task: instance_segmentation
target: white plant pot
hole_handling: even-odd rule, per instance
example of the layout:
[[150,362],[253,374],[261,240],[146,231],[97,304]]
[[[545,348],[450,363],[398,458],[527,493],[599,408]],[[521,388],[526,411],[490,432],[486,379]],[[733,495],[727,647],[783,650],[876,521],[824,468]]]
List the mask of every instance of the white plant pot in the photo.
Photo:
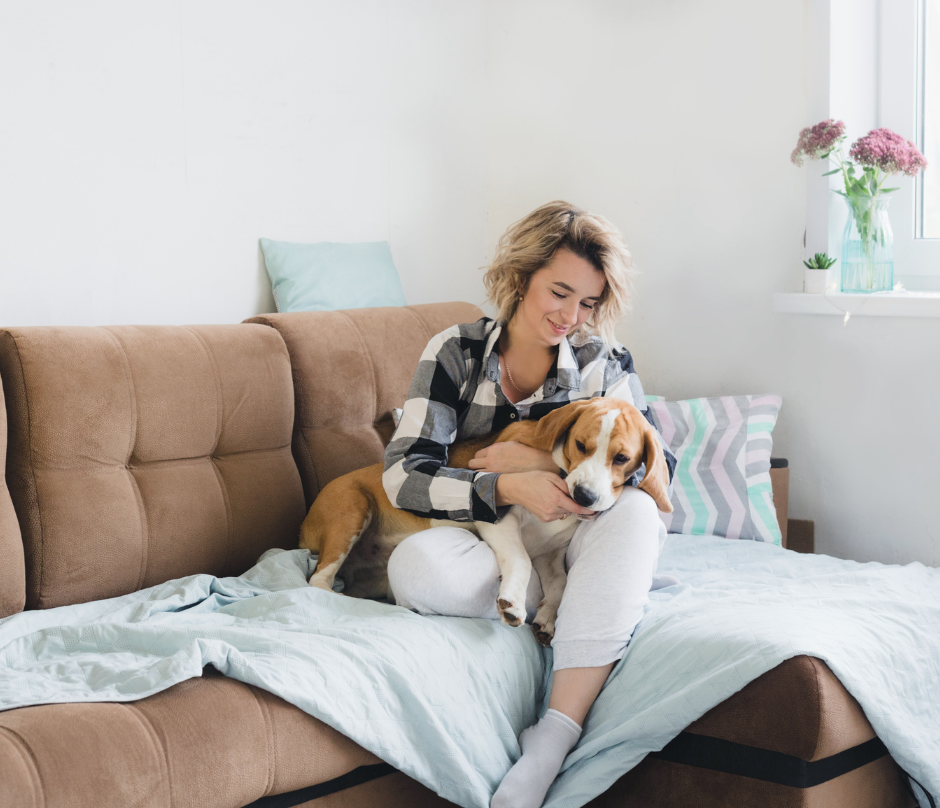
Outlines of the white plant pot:
[[828,270],[804,268],[804,292],[811,294],[823,294],[826,290],[828,275]]

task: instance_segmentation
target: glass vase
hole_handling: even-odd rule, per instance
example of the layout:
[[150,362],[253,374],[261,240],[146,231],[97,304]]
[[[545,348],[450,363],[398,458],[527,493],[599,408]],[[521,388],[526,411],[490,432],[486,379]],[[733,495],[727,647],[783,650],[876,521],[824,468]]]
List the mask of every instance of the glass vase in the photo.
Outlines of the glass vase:
[[880,194],[873,197],[845,197],[849,212],[842,239],[841,274],[841,288],[843,292],[866,293],[891,290],[893,286],[893,235],[887,211],[890,197]]

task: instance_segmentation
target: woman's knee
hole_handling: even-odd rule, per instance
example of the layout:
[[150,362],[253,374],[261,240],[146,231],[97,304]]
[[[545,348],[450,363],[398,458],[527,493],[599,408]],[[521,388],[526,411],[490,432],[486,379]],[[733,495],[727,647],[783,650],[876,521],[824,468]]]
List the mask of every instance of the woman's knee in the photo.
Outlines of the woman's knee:
[[490,587],[498,578],[498,572],[492,551],[475,536],[465,529],[444,527],[431,529],[412,535],[401,542],[392,553],[388,563],[389,588],[397,604],[426,613],[459,614],[476,606],[462,601],[476,599],[478,589]]
[[647,493],[634,487],[625,487],[614,506],[595,520],[581,524],[571,543],[567,556],[567,563],[570,568],[580,555],[589,549],[594,553],[635,556],[636,552],[646,549],[657,557],[665,539],[665,527],[655,502]]
[[438,578],[447,574],[452,567],[448,560],[471,542],[476,542],[476,538],[466,530],[455,528],[432,528],[414,534],[404,539],[393,551],[388,562],[388,576],[394,592],[396,582],[401,587],[407,586],[413,580],[420,579],[432,574]]
[[644,491],[634,486],[624,486],[620,496],[612,509],[622,513],[636,514],[641,518],[658,518],[658,508],[652,497]]

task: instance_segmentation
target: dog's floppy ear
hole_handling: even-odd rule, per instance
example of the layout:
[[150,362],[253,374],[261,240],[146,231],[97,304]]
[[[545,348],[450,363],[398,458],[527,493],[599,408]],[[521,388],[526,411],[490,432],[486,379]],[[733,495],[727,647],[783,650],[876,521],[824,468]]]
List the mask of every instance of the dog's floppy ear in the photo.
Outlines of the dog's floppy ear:
[[539,420],[532,439],[529,443],[532,447],[552,452],[556,442],[568,431],[576,420],[591,403],[593,399],[584,399],[574,401],[554,410]]
[[644,418],[645,427],[645,461],[646,473],[638,487],[646,492],[652,497],[660,511],[666,513],[672,513],[673,507],[668,496],[669,472],[664,453],[658,436],[655,430]]

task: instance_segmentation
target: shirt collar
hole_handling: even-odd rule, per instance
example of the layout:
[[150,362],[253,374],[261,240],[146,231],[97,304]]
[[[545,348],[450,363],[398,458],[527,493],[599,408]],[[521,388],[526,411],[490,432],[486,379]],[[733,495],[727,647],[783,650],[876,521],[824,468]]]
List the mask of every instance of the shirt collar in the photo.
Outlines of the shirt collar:
[[[580,390],[581,382],[581,375],[579,366],[567,336],[559,345],[559,349],[552,367],[547,375],[543,391],[546,396],[554,395],[556,387],[563,387],[570,390]],[[483,358],[483,363],[487,378],[498,385],[500,381],[499,357],[496,348],[502,326],[494,323],[492,330],[487,338]]]
[[581,377],[580,368],[574,354],[568,336],[560,344],[556,361],[557,373],[557,385],[572,390],[580,390],[581,384]]
[[492,329],[486,340],[483,357],[483,365],[488,379],[498,385],[500,380],[500,372],[498,355],[495,349],[502,327],[494,321]]

